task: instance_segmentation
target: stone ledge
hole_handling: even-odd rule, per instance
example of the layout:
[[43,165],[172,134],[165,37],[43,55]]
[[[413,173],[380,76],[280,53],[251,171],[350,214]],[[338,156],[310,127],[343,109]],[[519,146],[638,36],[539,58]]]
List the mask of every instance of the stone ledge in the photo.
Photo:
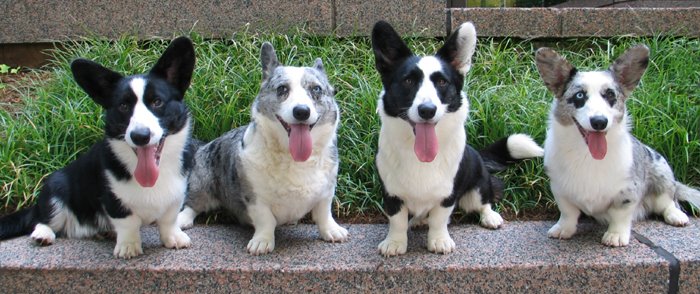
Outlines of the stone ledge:
[[451,18],[451,27],[455,28],[464,21],[473,21],[477,28],[478,36],[534,38],[546,37],[551,38],[588,37],[592,36],[601,37],[608,37],[625,35],[644,36],[669,35],[695,37],[700,37],[700,8],[693,8],[545,8],[466,8],[450,9]]
[[[554,222],[510,222],[502,229],[493,231],[469,224],[452,225],[450,231],[458,247],[456,252],[448,255],[431,254],[425,249],[426,229],[417,229],[409,233],[408,254],[386,259],[377,253],[376,247],[386,233],[387,225],[346,225],[351,233],[351,241],[340,244],[329,244],[319,240],[315,225],[284,226],[277,230],[277,247],[272,254],[257,257],[248,255],[244,249],[252,230],[235,226],[198,226],[188,231],[194,247],[182,250],[162,249],[154,226],[142,230],[145,254],[132,260],[119,260],[112,257],[113,241],[59,239],[55,245],[43,248],[32,245],[30,239],[23,237],[0,242],[0,283],[7,292],[43,292],[69,289],[78,292],[167,292],[296,291],[359,291],[504,292],[575,292],[586,289],[602,292],[669,292],[669,262],[646,245],[634,240],[626,248],[608,248],[599,243],[604,227],[593,223],[584,223],[579,226],[579,233],[571,240],[564,241],[548,239],[545,232]],[[695,290],[700,287],[699,276],[700,222],[694,218],[690,226],[677,229],[654,220],[635,225],[635,231],[670,251],[682,262],[680,279],[681,289]]]

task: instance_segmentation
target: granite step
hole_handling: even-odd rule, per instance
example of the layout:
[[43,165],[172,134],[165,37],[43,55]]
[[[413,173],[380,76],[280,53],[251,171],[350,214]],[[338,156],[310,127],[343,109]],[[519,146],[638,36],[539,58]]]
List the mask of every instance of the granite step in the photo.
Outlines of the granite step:
[[27,236],[0,242],[0,284],[4,293],[29,292],[196,292],[370,292],[381,291],[404,292],[553,292],[692,293],[700,290],[700,221],[692,218],[690,226],[678,228],[653,220],[638,223],[634,227],[635,238],[625,248],[610,248],[599,244],[605,227],[591,222],[579,224],[579,232],[572,240],[556,240],[545,237],[552,221],[509,222],[501,230],[488,230],[473,224],[454,224],[449,228],[458,248],[453,254],[441,255],[428,252],[425,246],[427,229],[417,228],[409,233],[408,252],[403,256],[387,258],[377,253],[377,244],[385,237],[387,224],[345,224],[351,234],[350,242],[331,244],[321,241],[314,225],[282,226],[276,231],[276,251],[265,256],[250,256],[244,249],[253,232],[250,228],[220,225],[196,226],[188,231],[194,246],[180,251],[162,248],[155,226],[142,229],[144,255],[130,260],[115,259],[112,255],[114,242],[107,240],[81,240],[59,239],[53,246],[43,247],[35,246]]

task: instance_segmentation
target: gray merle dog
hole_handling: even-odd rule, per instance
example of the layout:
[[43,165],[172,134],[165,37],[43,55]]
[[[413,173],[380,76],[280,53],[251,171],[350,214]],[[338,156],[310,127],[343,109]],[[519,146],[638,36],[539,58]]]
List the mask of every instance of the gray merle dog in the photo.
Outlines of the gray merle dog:
[[252,225],[256,231],[247,246],[248,253],[256,255],[272,252],[275,246],[274,232],[277,225],[296,222],[310,212],[318,226],[321,238],[327,241],[342,242],[348,238],[348,231],[336,223],[331,214],[331,206],[335,191],[339,163],[336,144],[336,131],[339,119],[339,111],[334,98],[335,90],[329,83],[321,60],[317,59],[312,67],[281,66],[271,44],[264,43],[261,50],[263,77],[260,91],[252,106],[252,123],[229,132],[198,149],[195,158],[196,163],[189,181],[188,197],[183,210],[178,217],[178,223],[182,228],[191,227],[196,214],[222,207],[234,215],[240,222]]
[[550,178],[551,189],[561,213],[559,221],[549,230],[548,235],[552,238],[568,239],[575,234],[579,216],[582,212],[610,225],[602,238],[602,243],[609,246],[624,246],[629,244],[632,222],[636,219],[641,219],[652,213],[661,215],[667,223],[677,226],[687,225],[689,219],[679,208],[677,200],[686,200],[697,206],[700,202],[700,192],[676,181],[672,171],[664,157],[639,141],[630,134],[629,120],[625,103],[645,72],[649,59],[649,50],[646,46],[640,45],[625,51],[606,71],[579,71],[552,49],[542,48],[536,52],[536,62],[540,75],[548,89],[554,94],[545,144],[545,169]]

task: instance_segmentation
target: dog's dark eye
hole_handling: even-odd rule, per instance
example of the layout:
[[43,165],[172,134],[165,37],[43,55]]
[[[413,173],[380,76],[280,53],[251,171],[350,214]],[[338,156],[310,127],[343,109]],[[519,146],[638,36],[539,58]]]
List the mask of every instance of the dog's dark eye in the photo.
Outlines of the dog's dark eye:
[[436,86],[443,88],[443,87],[447,86],[447,81],[445,79],[439,78],[435,81]]
[[157,98],[155,99],[151,102],[151,107],[155,108],[159,108],[163,106],[163,101],[160,99]]
[[404,79],[403,83],[407,86],[409,86],[413,85],[413,80],[411,78],[408,78]]
[[289,90],[287,86],[282,85],[282,86],[277,87],[277,96],[280,97],[286,96],[288,94]]
[[118,109],[120,112],[124,112],[124,113],[129,111],[130,109],[129,105],[125,103],[121,103],[120,105],[119,103]]
[[607,89],[603,94],[603,98],[612,106],[613,106],[615,102],[616,94],[612,89]]

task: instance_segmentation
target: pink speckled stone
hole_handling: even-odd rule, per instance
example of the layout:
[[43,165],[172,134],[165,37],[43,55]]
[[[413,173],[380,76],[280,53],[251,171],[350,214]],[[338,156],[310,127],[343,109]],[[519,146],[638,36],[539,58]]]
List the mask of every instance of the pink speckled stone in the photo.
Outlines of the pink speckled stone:
[[[333,244],[320,241],[314,225],[283,226],[276,230],[276,251],[266,256],[249,256],[244,249],[253,232],[249,229],[236,226],[198,226],[187,231],[193,241],[193,247],[181,251],[162,248],[155,227],[144,228],[142,232],[145,254],[129,261],[112,257],[113,241],[58,239],[57,244],[47,247],[36,247],[27,236],[0,242],[0,284],[6,292],[43,292],[57,290],[88,292],[229,292],[252,291],[260,292],[345,291],[476,292],[575,292],[585,289],[601,292],[666,292],[668,287],[669,263],[645,245],[633,240],[626,248],[609,248],[599,244],[605,227],[589,222],[579,224],[579,233],[571,240],[554,240],[546,237],[546,232],[553,222],[510,222],[499,230],[487,230],[472,224],[451,225],[450,231],[457,245],[456,252],[446,255],[437,255],[426,251],[426,229],[415,229],[409,233],[408,253],[403,256],[388,258],[378,255],[377,245],[385,236],[388,225],[345,225],[351,233],[350,242]],[[698,236],[698,225],[681,229],[662,225],[659,230],[676,235]],[[635,227],[654,227],[656,223],[646,222]]]

